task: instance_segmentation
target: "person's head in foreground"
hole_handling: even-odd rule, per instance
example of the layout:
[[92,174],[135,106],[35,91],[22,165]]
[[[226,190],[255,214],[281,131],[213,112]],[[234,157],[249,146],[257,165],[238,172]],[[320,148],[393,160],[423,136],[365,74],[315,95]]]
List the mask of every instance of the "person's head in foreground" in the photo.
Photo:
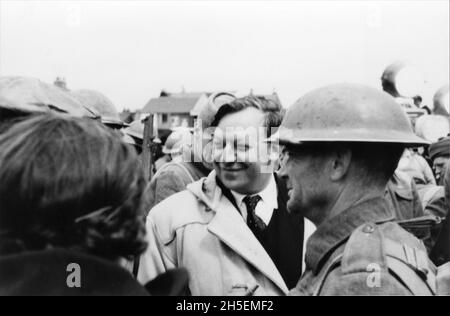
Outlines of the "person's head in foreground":
[[264,141],[279,125],[283,117],[283,111],[280,104],[270,100],[250,96],[240,98],[221,106],[216,115],[212,125],[215,129],[213,140],[213,163],[217,176],[228,189],[247,195],[258,193],[266,187],[274,172],[276,161],[273,157],[277,157],[278,153],[274,154],[271,150],[270,144]]
[[145,182],[137,160],[136,153],[116,135],[95,121],[53,114],[38,116],[16,123],[6,132],[0,136],[0,229],[2,241],[8,251],[18,251],[22,250],[35,251],[56,248],[70,249],[115,261],[125,258],[129,259],[141,253],[146,247],[144,236],[145,232],[141,206],[141,196]]

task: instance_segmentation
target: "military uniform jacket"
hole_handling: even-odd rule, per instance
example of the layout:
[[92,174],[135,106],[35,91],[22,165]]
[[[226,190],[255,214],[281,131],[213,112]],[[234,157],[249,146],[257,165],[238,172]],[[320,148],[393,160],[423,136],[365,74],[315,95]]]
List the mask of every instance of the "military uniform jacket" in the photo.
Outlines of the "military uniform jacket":
[[[426,254],[426,250],[422,242],[395,223],[393,213],[385,199],[381,198],[372,198],[364,201],[346,210],[319,226],[317,230],[308,241],[306,255],[306,272],[290,295],[408,295],[412,294],[387,267],[384,241],[388,239],[405,246],[409,249],[417,249]],[[359,248],[353,249],[347,246],[350,236],[356,236],[358,240],[351,242]],[[333,269],[329,268],[338,257],[343,258]]]

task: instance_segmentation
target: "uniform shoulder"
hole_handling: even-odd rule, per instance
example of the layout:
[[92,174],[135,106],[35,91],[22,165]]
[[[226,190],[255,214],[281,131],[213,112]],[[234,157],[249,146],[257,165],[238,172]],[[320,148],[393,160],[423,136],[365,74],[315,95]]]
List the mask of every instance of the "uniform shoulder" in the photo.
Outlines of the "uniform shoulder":
[[[395,240],[395,243],[401,246],[405,245],[412,248],[423,249],[423,244],[416,238],[394,222],[390,222],[379,224],[369,222],[362,225],[353,231],[344,247],[340,261],[340,265],[329,271],[321,289],[321,295],[401,295],[410,294],[406,287],[392,275],[389,268],[387,253],[391,253],[391,240]],[[377,286],[382,283],[384,286]]]
[[397,244],[424,251],[426,251],[423,242],[394,222],[387,222],[382,224],[366,223],[358,227],[351,235],[345,246],[342,259],[342,268],[344,273],[349,273],[367,271],[367,267],[372,264],[377,264],[381,267],[387,267],[386,248],[391,241]]

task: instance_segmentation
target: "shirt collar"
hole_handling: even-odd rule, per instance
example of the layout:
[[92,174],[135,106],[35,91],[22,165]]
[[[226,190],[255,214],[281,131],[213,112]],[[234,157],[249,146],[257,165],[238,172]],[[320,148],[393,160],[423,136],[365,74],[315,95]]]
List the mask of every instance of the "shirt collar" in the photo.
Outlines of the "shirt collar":
[[[258,195],[260,196],[262,201],[269,207],[273,209],[278,209],[278,194],[277,185],[275,179],[275,175],[272,175],[267,186],[261,191],[258,193],[251,195]],[[243,200],[247,195],[244,195],[239,193],[232,190],[230,190],[238,206],[241,207]]]
[[320,225],[308,241],[305,260],[307,268],[312,270],[316,274],[319,272],[325,259],[347,239],[353,231],[363,224],[368,222],[377,223],[381,223],[394,220],[392,212],[389,208],[387,202],[384,198],[378,197],[365,200],[347,209],[341,213],[326,221]]

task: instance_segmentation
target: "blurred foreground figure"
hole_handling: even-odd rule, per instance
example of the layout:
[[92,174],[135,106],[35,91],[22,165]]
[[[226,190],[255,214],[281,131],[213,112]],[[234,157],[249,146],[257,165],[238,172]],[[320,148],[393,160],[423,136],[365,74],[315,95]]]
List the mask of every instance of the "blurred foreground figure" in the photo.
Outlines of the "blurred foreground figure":
[[291,295],[391,295],[430,294],[437,289],[432,280],[427,279],[425,270],[431,278],[433,266],[422,242],[397,224],[387,201],[384,197],[387,182],[391,178],[406,147],[425,144],[424,140],[415,136],[407,117],[399,105],[387,94],[364,86],[349,84],[339,84],[314,90],[301,98],[288,111],[277,135],[272,139],[285,146],[280,175],[287,179],[289,192],[288,209],[293,213],[299,212],[316,224],[317,230],[308,241],[306,253],[306,271]]
[[[121,141],[119,136],[95,121],[53,114],[45,114],[23,120],[12,125],[9,130],[0,136],[0,295],[147,295],[146,290],[138,284],[126,270],[121,267],[124,261],[142,253],[146,248],[142,201],[142,194],[145,183],[134,150]],[[158,292],[161,287],[161,281],[157,280]],[[187,278],[181,271],[181,278]]]
[[406,173],[413,178],[414,182],[418,185],[436,185],[436,181],[432,171],[426,160],[417,152],[412,149],[408,148],[404,152],[401,158],[397,169]]

